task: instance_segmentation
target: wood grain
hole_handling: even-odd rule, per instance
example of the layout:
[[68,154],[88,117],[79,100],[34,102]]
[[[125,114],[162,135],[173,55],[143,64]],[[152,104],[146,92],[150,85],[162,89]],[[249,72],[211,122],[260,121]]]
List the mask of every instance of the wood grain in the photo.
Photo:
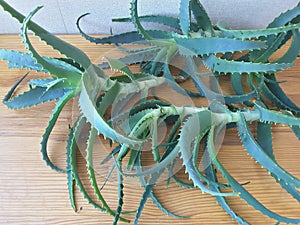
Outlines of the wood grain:
[[[8,109],[1,103],[0,108],[0,224],[81,224],[85,225],[100,224],[111,224],[112,218],[106,214],[102,213],[88,205],[76,188],[76,201],[79,209],[77,213],[73,212],[69,203],[66,176],[50,170],[42,160],[39,149],[42,134],[45,128],[54,103],[48,103],[29,109],[14,111]],[[300,214],[300,205],[280,188],[268,173],[252,160],[241,146],[236,130],[227,131],[219,156],[224,165],[240,183],[251,181],[246,187],[250,192],[269,208],[284,215],[297,218]],[[236,224],[220,207],[213,197],[196,190],[182,189],[172,182],[168,189],[161,181],[154,190],[157,196],[166,207],[175,213],[191,217],[187,219],[176,219],[166,216],[149,201],[146,206],[140,221],[141,225],[160,224],[196,225],[203,224]],[[294,175],[300,177],[300,150],[298,141],[287,127],[273,126],[275,152],[281,165]],[[65,140],[67,136],[68,125],[72,123],[72,112],[73,106],[72,101],[64,110],[52,135],[49,144],[50,156],[59,167],[65,167]],[[280,73],[280,80],[288,80],[283,85],[284,89],[295,102],[300,103],[300,65],[298,60],[293,68]],[[261,215],[240,199],[234,197],[227,199],[235,210],[253,224],[274,224],[274,222]],[[110,46],[97,46],[87,42],[77,35],[60,35],[60,37],[77,46],[86,52],[95,61],[113,48]],[[25,74],[25,70],[7,69],[7,62],[0,62],[0,95],[2,99],[9,89],[18,78]],[[137,208],[142,190],[136,183],[127,180],[125,188],[125,210],[131,210]],[[18,35],[0,35],[0,48],[6,48],[23,51],[24,47]],[[116,206],[117,198],[115,181],[110,181],[103,192],[111,205]],[[34,45],[42,55],[58,56],[57,52],[53,51],[33,37]],[[83,171],[83,183],[88,184],[84,169],[84,159],[79,162]],[[47,76],[31,72],[29,78]],[[128,219],[133,219],[135,215],[128,215]],[[103,181],[103,176],[99,175],[99,180]],[[224,83],[229,82],[226,77]]]

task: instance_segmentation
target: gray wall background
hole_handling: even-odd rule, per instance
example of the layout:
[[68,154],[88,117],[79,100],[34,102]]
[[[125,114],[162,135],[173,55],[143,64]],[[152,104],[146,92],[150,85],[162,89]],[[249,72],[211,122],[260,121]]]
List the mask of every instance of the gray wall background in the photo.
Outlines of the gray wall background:
[[[61,0],[7,0],[11,5],[21,12],[27,15],[31,11],[38,5],[43,5],[44,7],[33,19],[50,32],[67,34],[72,33],[78,33],[77,29],[75,25],[77,18],[81,15],[87,12],[92,13],[88,17],[84,18],[81,23],[83,29],[88,33],[109,33],[110,27],[112,27],[114,33],[118,33],[124,31],[132,30],[133,28],[130,24],[116,23],[112,23],[111,19],[117,17],[129,17],[129,4],[130,0]],[[221,20],[226,22],[233,28],[249,29],[252,28],[263,28],[277,16],[281,13],[297,5],[300,0],[201,0],[214,22]],[[152,14],[163,14],[176,16],[179,12],[179,0],[139,0],[139,15]],[[0,33],[19,33],[20,25],[6,13],[0,10]],[[150,27],[154,25],[149,24],[146,26]]]

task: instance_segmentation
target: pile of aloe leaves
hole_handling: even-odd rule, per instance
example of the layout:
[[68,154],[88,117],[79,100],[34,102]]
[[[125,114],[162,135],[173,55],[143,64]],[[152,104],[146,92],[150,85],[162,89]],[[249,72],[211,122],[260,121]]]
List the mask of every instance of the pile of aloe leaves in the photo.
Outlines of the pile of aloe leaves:
[[[300,46],[300,3],[294,8],[280,14],[265,29],[249,30],[232,30],[224,23],[213,24],[203,6],[199,0],[180,0],[179,17],[173,17],[162,15],[138,15],[137,0],[130,0],[130,17],[112,19],[116,23],[133,23],[135,30],[103,37],[94,37],[86,34],[80,23],[87,14],[82,15],[77,22],[78,29],[85,39],[98,45],[111,44],[126,54],[119,58],[107,58],[105,63],[94,64],[83,51],[53,35],[31,20],[43,7],[38,7],[25,17],[4,1],[0,0],[3,9],[20,22],[22,40],[28,53],[0,49],[0,58],[8,62],[10,68],[46,73],[41,79],[31,79],[28,83],[30,89],[15,97],[15,91],[28,74],[19,79],[3,99],[3,104],[12,109],[20,109],[34,106],[50,101],[56,102],[41,141],[41,153],[46,164],[57,172],[66,173],[71,205],[76,212],[76,205],[74,197],[75,184],[89,204],[113,217],[112,223],[116,225],[119,221],[130,222],[125,215],[129,213],[135,213],[133,224],[138,224],[146,203],[150,199],[161,211],[169,216],[184,220],[184,216],[174,214],[162,205],[153,191],[157,183],[174,181],[184,188],[195,188],[215,197],[220,206],[239,224],[251,224],[233,210],[226,200],[233,196],[238,196],[260,213],[272,219],[277,223],[300,224],[300,218],[288,218],[269,209],[246,190],[246,184],[241,184],[226,169],[218,157],[216,143],[227,129],[236,129],[242,144],[250,156],[265,168],[280,186],[296,200],[300,202],[300,179],[294,176],[279,165],[275,157],[272,144],[272,125],[280,124],[289,126],[296,137],[300,139],[300,108],[285,93],[278,80],[277,73],[292,67],[299,54]],[[60,168],[53,164],[48,155],[47,145],[52,131],[65,105],[73,99],[77,99],[80,112],[71,126],[66,144],[66,168]],[[107,203],[101,192],[104,185],[100,184],[95,167],[94,151],[102,151],[94,147],[94,142],[100,138],[109,142],[110,153],[100,163],[111,165],[106,175],[108,181],[113,171],[116,175],[118,190],[118,205],[114,209]],[[136,210],[132,212],[123,212],[124,182],[128,178],[135,178],[144,189]],[[77,163],[78,143],[84,131],[86,140],[84,152],[90,185],[94,193],[89,193],[81,180]],[[166,100],[165,96],[157,95],[154,90],[162,89],[166,86],[171,87],[178,96],[183,95],[196,101],[207,100],[208,106],[197,106],[183,103],[180,105]],[[29,29],[42,41],[62,54],[64,58],[41,56],[34,47],[28,34]],[[222,94],[222,76],[230,77],[233,94]],[[176,165],[180,162],[190,182],[185,181],[176,176]],[[150,30],[143,27],[144,21],[160,25],[166,29]],[[288,45],[287,51],[275,61],[270,58],[284,45]],[[160,140],[160,126],[168,127],[164,138]],[[124,107],[137,93],[139,97],[129,108]],[[193,86],[192,90],[187,89],[183,84],[192,81]],[[225,185],[217,180],[220,174],[226,179]],[[109,76],[108,69],[117,72],[118,76]],[[152,162],[152,166],[145,165],[145,157]],[[200,158],[205,166],[200,169],[199,164]],[[98,200],[94,201],[92,195],[96,196]],[[176,64],[178,58],[182,65]],[[117,113],[111,113],[113,107]]]

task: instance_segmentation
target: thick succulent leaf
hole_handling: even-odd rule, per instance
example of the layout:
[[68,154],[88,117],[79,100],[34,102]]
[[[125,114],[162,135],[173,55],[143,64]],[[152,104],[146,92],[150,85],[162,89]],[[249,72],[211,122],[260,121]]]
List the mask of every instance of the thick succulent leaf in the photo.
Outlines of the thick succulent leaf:
[[252,51],[245,55],[245,57],[248,57],[249,55],[249,59],[245,61],[249,61],[250,60],[254,62],[263,62],[263,63],[267,62],[271,55],[279,49],[286,36],[286,34],[284,33],[280,33],[272,43],[268,45],[268,48],[259,50],[256,50]]
[[135,79],[135,77],[129,68],[125,63],[120,60],[111,58],[107,58],[109,62],[110,66],[112,70],[120,72],[127,76],[131,81],[132,83]]
[[[267,37],[268,38],[262,38],[260,39],[267,40],[268,45],[268,49],[265,51],[255,51],[250,53],[251,58],[253,59],[257,59],[257,61],[261,62],[265,62],[273,53],[283,45],[284,45],[293,35],[295,39],[295,32],[300,32],[295,30],[293,32],[289,31],[287,34],[283,33],[280,34],[276,36],[272,35]],[[297,7],[282,14],[278,17],[271,23],[268,26],[268,28],[274,28],[284,26],[289,23],[299,23],[300,21],[299,12],[300,14],[300,8],[298,5]],[[291,52],[299,51],[299,48],[293,48],[288,51],[292,51],[288,54],[291,54]],[[293,43],[296,44],[298,43]]]
[[159,175],[157,174],[152,174],[149,180],[149,184],[148,184],[144,187],[144,191],[141,198],[137,212],[135,216],[134,225],[138,225],[138,223],[139,219],[147,201],[151,194],[153,189],[154,188],[159,177]]
[[189,35],[190,33],[191,14],[190,5],[190,1],[192,0],[180,0],[180,5],[179,22],[181,30],[184,35]]
[[123,200],[124,195],[123,188],[124,188],[123,181],[123,177],[121,173],[119,171],[118,173],[118,204],[114,218],[113,225],[117,225],[118,221],[120,218],[120,214],[121,214],[124,201]]
[[[220,205],[226,212],[229,215],[240,224],[245,225],[249,225],[249,223],[237,214],[234,211],[229,205],[226,200],[225,197],[221,196],[216,196],[217,201]],[[212,164],[210,164],[210,165],[206,167],[205,171],[208,178],[209,179],[215,182],[218,182],[216,172]],[[216,192],[221,192],[218,186],[216,185],[212,182],[211,181],[209,185],[212,190]]]
[[261,147],[261,148],[271,159],[275,160],[273,149],[272,138],[272,131],[271,124],[264,123],[262,122],[258,122],[257,127],[257,142]]
[[179,47],[179,51],[181,55],[188,56],[204,55],[211,54],[230,52],[258,49],[264,48],[266,47],[265,42],[259,41],[231,39],[229,38],[222,38],[216,37],[208,38],[202,37],[204,38],[191,38],[181,37],[177,35],[174,38]]
[[[25,18],[21,29],[22,31],[22,39],[27,48],[30,52],[32,56],[36,61],[37,63],[42,65],[43,69],[47,70],[49,73],[57,77],[58,78],[67,78],[66,81],[67,82],[71,84],[76,85],[81,77],[81,73],[72,71],[70,71],[61,67],[57,66],[57,64],[52,64],[51,61],[48,61],[41,57],[33,47],[28,37],[27,32],[28,25],[31,19],[41,8],[42,7],[38,7],[33,11]],[[62,65],[62,63],[64,62],[60,61]]]
[[52,112],[50,119],[44,133],[42,137],[41,146],[41,151],[43,158],[43,159],[46,163],[49,166],[56,171],[61,172],[66,172],[66,170],[62,169],[59,168],[52,163],[48,155],[47,150],[47,146],[50,135],[62,110],[64,107],[68,102],[68,101],[74,97],[74,91],[72,90],[68,90],[70,91],[65,92],[63,96],[61,97],[60,98]]
[[[271,125],[260,122],[258,122],[257,129],[257,142],[261,147],[261,148],[270,158],[276,162],[273,150],[272,141],[272,136]],[[278,178],[275,174],[271,174],[271,176],[275,179],[277,183],[279,183],[282,187],[284,189],[290,194],[298,201],[300,202],[300,194],[298,190],[293,186],[289,185],[286,184],[284,180],[278,179]]]
[[[7,61],[8,61],[9,65],[9,68],[13,68],[24,69],[33,70],[39,72],[43,72],[48,73],[48,71],[44,69],[41,65],[37,63],[35,59],[33,59],[31,55],[27,53],[10,50],[2,49],[0,49],[0,59]],[[58,59],[46,57],[42,57],[44,60],[56,66],[67,70],[71,72],[75,72],[80,73],[78,69],[63,61]]]
[[202,81],[200,76],[194,76],[193,74],[192,78],[198,90],[200,90],[203,92],[207,99],[212,100],[218,99],[220,102],[225,102],[225,104],[230,104],[243,103],[248,101],[258,96],[258,92],[263,84],[263,80],[261,80],[261,82],[257,88],[255,88],[251,91],[249,93],[236,95],[230,95],[218,93],[213,91],[209,89],[203,81]]
[[[284,109],[288,109],[298,114],[300,113],[300,107],[289,98],[280,86],[281,85],[277,82],[265,82],[264,90],[263,94],[264,93],[267,97],[271,95],[271,102],[274,98],[275,100],[274,102],[279,108]],[[275,75],[276,74],[270,74],[266,75],[267,78],[273,80],[273,81],[277,81]],[[269,94],[265,94],[267,93],[269,93]]]
[[[82,36],[87,40],[93,43],[98,44],[126,44],[130,43],[133,44],[145,44],[144,42],[145,40],[138,32],[134,31],[123,33],[105,37],[99,38],[94,37],[90,36],[83,32],[81,28],[78,28]],[[171,38],[171,35],[170,35],[164,31],[154,30],[147,30],[148,33],[155,39],[167,39]]]
[[66,151],[66,166],[68,185],[68,189],[70,202],[72,207],[75,213],[77,211],[77,207],[76,206],[74,192],[75,180],[72,172],[70,163],[71,159],[70,158],[71,146],[74,135],[73,128],[70,128],[70,129],[67,142]]
[[[86,69],[90,66],[91,63],[88,57],[82,51],[70,44],[64,41],[53,35],[35,23],[30,21],[28,25],[30,30],[31,30],[44,41],[62,54],[63,54],[72,59],[76,62],[78,63]],[[13,8],[3,0],[0,0],[0,4],[3,8],[4,10],[8,12],[21,23],[23,23],[25,16],[24,16]]]
[[[121,58],[119,58],[119,60],[127,65],[137,64],[138,63],[150,61],[154,58],[158,51],[159,51],[158,48],[148,48],[150,49],[146,49],[139,51],[135,52]],[[109,64],[110,63],[103,63],[99,65],[100,68],[105,69],[110,67]]]
[[90,182],[95,194],[100,202],[102,203],[102,207],[105,209],[107,213],[115,217],[116,213],[110,208],[102,195],[98,186],[98,182],[97,182],[94,169],[93,156],[93,152],[94,142],[97,134],[97,130],[93,128],[91,128],[88,139],[86,153],[86,160],[87,164],[86,164]]
[[185,95],[183,96],[188,96],[196,98],[201,97],[203,97],[202,93],[196,93],[183,88],[179,85],[177,83],[172,75],[170,70],[169,65],[170,64],[166,63],[164,65],[164,76],[168,81],[167,80],[168,85],[174,89],[174,90],[180,94]]
[[[232,73],[230,77],[232,86],[234,91],[237,95],[243,95],[245,94],[244,90],[243,81],[243,75],[239,73]],[[250,101],[249,101],[242,102],[246,105],[249,106],[253,106],[253,102],[252,104]]]
[[157,198],[153,192],[151,192],[150,195],[151,198],[153,203],[164,213],[169,216],[176,218],[189,218],[186,216],[180,216],[175,214],[171,212],[163,206],[159,200]]
[[[179,216],[171,212],[164,207],[153,193],[153,190],[154,184],[152,188],[151,182],[150,185],[148,184],[144,177],[139,177],[141,184],[144,188],[143,197],[142,195],[141,204],[143,200],[144,201],[146,202],[147,198],[151,198],[153,203],[163,212],[167,215],[176,218],[185,218],[187,217],[181,216]],[[142,172],[141,159],[141,154],[139,154],[137,159],[136,162],[136,169],[138,173]],[[142,206],[140,203],[140,213],[142,209],[141,207],[144,207],[144,202]],[[159,178],[160,177],[156,174],[155,173],[155,177]],[[156,181],[154,180],[150,181],[153,183]],[[148,197],[147,194],[147,193],[149,193]]]
[[268,209],[255,198],[233,177],[228,172],[221,163],[218,158],[215,152],[214,142],[213,139],[214,135],[214,131],[215,130],[211,129],[211,135],[209,135],[208,143],[207,146],[207,150],[213,163],[222,174],[232,188],[235,192],[239,193],[239,196],[243,199],[250,205],[263,214],[269,217],[278,221],[279,222],[284,222],[288,224],[291,223],[299,223],[300,219],[298,219],[288,218],[280,215]]
[[300,52],[300,34],[299,30],[294,30],[296,31],[292,31],[293,36],[292,34],[293,39],[292,43],[289,48],[287,52],[281,57],[277,60],[275,61],[278,63],[285,63],[292,62],[297,59]]
[[219,58],[214,55],[209,55],[211,56],[205,57],[203,58],[206,65],[209,68],[215,72],[232,73],[246,73],[257,72],[255,73],[262,72],[271,72],[280,71],[290,67],[294,65],[291,63],[252,63],[250,62],[232,61]]
[[[298,6],[281,14],[281,15],[276,18],[269,24],[267,28],[274,28],[284,26],[291,22],[299,23],[300,21],[300,16],[299,18],[300,10],[299,4]],[[284,37],[284,39],[279,44],[277,49],[278,49],[288,41],[292,35],[291,32],[288,32]],[[271,35],[266,38],[268,45],[269,46],[273,44],[277,37],[274,34],[273,36]]]
[[[144,16],[139,16],[140,23],[141,22],[151,22],[161,24],[177,30],[181,29],[180,28],[179,23],[179,19],[174,17],[162,15],[146,15]],[[114,22],[131,22],[131,18],[115,18],[111,20]]]
[[222,33],[225,37],[232,38],[257,38],[261,36],[278,35],[276,34],[282,33],[286,33],[287,31],[299,29],[300,28],[300,24],[292,24],[284,26],[277,27],[271,28],[262,29],[252,30],[232,30],[228,29],[226,25],[220,22],[217,25],[217,26],[222,32]]
[[294,19],[294,18],[299,17],[300,11],[300,7],[298,6],[294,8],[283,13],[272,21],[268,26],[268,28],[273,28],[283,26]]
[[[70,146],[70,156],[69,154],[70,159],[70,163],[69,165],[71,170],[77,186],[79,187],[80,191],[89,204],[90,204],[95,208],[101,211],[102,212],[107,212],[107,209],[99,205],[94,201],[92,199],[89,195],[82,182],[78,173],[77,162],[76,152],[78,148],[77,145],[78,145],[77,141],[80,140],[80,134],[84,125],[87,123],[86,118],[82,115],[80,115],[74,127],[74,132],[72,140]],[[130,221],[121,217],[120,216],[120,220],[124,222],[128,222]]]
[[[265,96],[274,104],[279,108],[285,110],[286,109],[298,115],[300,115],[300,111],[297,105],[287,98],[286,94],[283,93],[283,91],[280,86],[278,86],[278,90],[273,89],[272,92],[269,88],[265,83],[262,88],[262,92],[264,96]],[[274,88],[276,88],[276,85],[274,85]]]
[[254,109],[258,111],[260,113],[260,117],[259,119],[264,122],[273,123],[279,123],[291,126],[300,126],[300,122],[299,118],[297,118],[291,115],[284,114],[280,112],[277,112],[273,110],[270,110],[264,107],[262,103],[256,101],[254,104],[256,104],[255,105]]
[[138,9],[137,4],[138,0],[131,0],[130,5],[131,5],[130,10],[130,12],[131,20],[138,32],[144,39],[149,40],[153,39],[150,34],[146,31],[142,25],[141,25],[138,14]]
[[[127,144],[133,146],[141,145],[143,141],[133,139],[125,136],[121,134],[116,131],[104,120],[103,116],[105,112],[110,105],[114,103],[115,99],[119,93],[119,86],[117,82],[106,94],[99,107],[101,112],[98,111],[94,100],[95,96],[90,96],[95,90],[96,86],[91,86],[92,82],[88,76],[92,76],[86,73],[83,77],[82,82],[82,89],[79,100],[79,104],[81,109],[83,113],[87,119],[98,132],[102,134],[106,137],[109,137],[112,141],[116,141]],[[98,84],[93,84],[96,85]],[[94,93],[97,94],[99,93]]]
[[33,106],[50,101],[51,101],[55,100],[63,96],[63,95],[70,90],[65,89],[61,88],[52,90],[47,90],[47,88],[36,87],[29,90],[13,98],[11,98],[12,95],[16,87],[17,86],[13,86],[13,87],[5,97],[2,102],[8,107],[12,109],[18,109],[25,108]]
[[[213,191],[221,193],[219,189],[220,188],[228,188],[228,185],[218,183],[216,180],[217,179],[211,179],[203,174],[198,167],[197,162],[198,164],[199,153],[200,147],[200,143],[205,135],[208,133],[209,129],[207,129],[207,131],[195,138],[194,142],[192,145],[193,149],[192,156],[193,168],[196,173],[200,178],[200,179],[204,181],[204,183],[210,187],[214,187],[215,190],[211,190]],[[200,163],[205,166],[204,171],[206,168],[206,167],[211,165],[211,162],[208,156],[208,153],[206,152],[205,151],[201,157],[201,161]]]
[[215,33],[214,32],[213,26],[211,21],[205,9],[199,0],[190,0],[190,8],[193,14],[198,26],[201,30],[209,32],[211,34]]
[[243,115],[241,113],[240,116],[240,121],[237,122],[237,124],[239,135],[242,141],[244,146],[249,154],[258,162],[270,172],[280,179],[285,181],[288,185],[292,185],[296,187],[300,187],[300,180],[294,177],[286,171],[271,159],[261,148],[254,138],[249,128]]
[[215,192],[211,190],[206,187],[196,171],[196,169],[193,164],[193,149],[192,144],[195,138],[200,137],[201,140],[213,125],[216,122],[212,120],[212,116],[211,112],[207,110],[204,110],[190,117],[183,127],[182,127],[178,144],[180,148],[181,157],[182,157],[184,165],[189,176],[189,179],[193,180],[194,185],[200,188],[202,192],[220,196],[232,196],[237,195],[234,193],[223,193]]
[[43,71],[44,72],[48,72],[44,70],[43,69],[41,65],[36,63],[36,61],[32,58],[30,54],[11,50],[0,49],[0,58],[3,60],[8,61],[9,65],[9,68],[16,68],[32,70],[39,72]]

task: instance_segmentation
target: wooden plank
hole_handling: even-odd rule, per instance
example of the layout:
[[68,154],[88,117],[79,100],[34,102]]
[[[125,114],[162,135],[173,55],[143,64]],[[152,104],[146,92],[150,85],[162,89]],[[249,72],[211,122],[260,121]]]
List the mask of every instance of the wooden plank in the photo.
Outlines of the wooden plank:
[[[44,130],[54,103],[48,103],[34,108],[15,111],[9,110],[1,103],[0,108],[0,202],[0,224],[111,224],[112,219],[109,215],[102,213],[88,205],[76,188],[76,201],[80,212],[74,213],[71,208],[68,197],[66,176],[50,170],[42,160],[39,150],[41,137]],[[295,217],[299,216],[300,205],[282,190],[278,184],[257,164],[245,153],[236,134],[236,130],[227,131],[219,156],[225,166],[239,182],[252,181],[245,187],[258,199],[273,210],[286,216]],[[160,182],[155,189],[157,196],[165,206],[173,212],[182,215],[189,216],[189,219],[175,219],[164,215],[149,200],[142,215],[140,224],[175,224],[188,225],[211,224],[236,224],[217,204],[214,198],[197,190],[188,190],[180,188],[172,182],[167,190],[163,182]],[[294,175],[300,177],[300,158],[299,143],[287,127],[275,126],[273,129],[276,154],[281,165]],[[68,124],[72,123],[73,105],[71,101],[64,110],[52,135],[49,145],[50,156],[59,167],[65,167],[65,141],[68,130]],[[292,99],[300,103],[299,81],[300,65],[298,60],[293,68],[280,73],[280,80],[289,80],[282,85]],[[59,35],[64,39],[84,50],[94,61],[99,59],[114,47],[111,46],[97,46],[89,43],[77,35]],[[253,224],[274,224],[274,222],[261,215],[238,198],[227,198],[234,209]],[[0,93],[1,99],[17,79],[25,74],[25,70],[15,70],[7,69],[7,62],[0,62]],[[142,190],[137,183],[129,180],[125,184],[125,210],[134,210],[138,205]],[[0,48],[6,48],[23,51],[24,47],[18,35],[0,35]],[[115,207],[117,202],[116,187],[116,182],[110,181],[103,192],[111,205]],[[32,37],[34,45],[41,54],[55,56],[59,54]],[[47,76],[32,72],[28,78]],[[84,159],[78,163],[84,174]],[[104,175],[98,174],[99,181],[104,181]],[[88,184],[87,178],[83,176],[83,183]],[[135,215],[128,215],[127,218],[133,219]]]

